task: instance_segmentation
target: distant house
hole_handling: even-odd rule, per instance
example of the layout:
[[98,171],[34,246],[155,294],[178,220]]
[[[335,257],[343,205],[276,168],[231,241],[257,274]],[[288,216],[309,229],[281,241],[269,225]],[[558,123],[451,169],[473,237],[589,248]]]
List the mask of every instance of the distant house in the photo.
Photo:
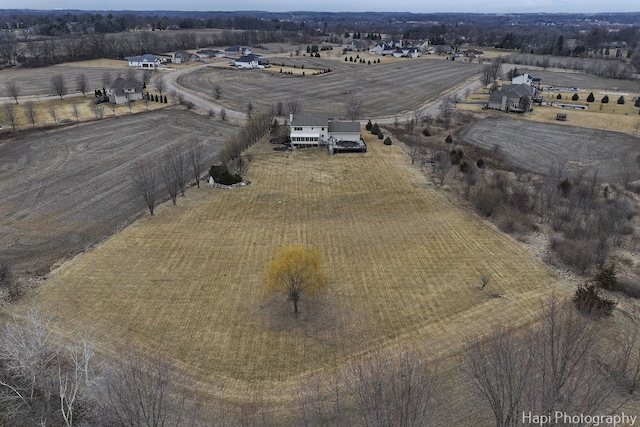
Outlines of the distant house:
[[429,48],[429,42],[428,40],[420,43],[418,47],[421,52],[428,52]]
[[157,68],[162,66],[162,61],[160,58],[150,54],[145,54],[141,56],[130,57],[128,61],[128,65],[132,67],[145,68]]
[[108,83],[105,88],[105,95],[109,98],[109,102],[116,104],[125,104],[134,101],[143,99],[142,84],[134,81],[133,82],[123,78],[116,78],[116,79]]
[[433,45],[432,48],[435,54],[450,54],[454,52],[454,49],[449,46],[443,45]]
[[230,55],[248,55],[252,53],[250,49],[245,47],[237,46],[231,46],[226,49],[225,50],[225,54]]
[[221,51],[217,50],[207,49],[203,49],[205,50],[199,50],[195,52],[195,54],[198,58],[202,59],[211,58],[216,58],[216,57],[220,58],[225,56],[225,53]]
[[179,51],[172,54],[171,62],[175,64],[187,63],[191,59],[191,55],[189,52],[185,51]]
[[368,45],[365,41],[361,40],[352,40],[351,42],[347,44],[346,48],[351,51],[362,51],[366,50]]
[[396,48],[393,53],[392,55],[395,57],[412,58],[416,58],[419,56],[419,52],[417,48],[413,47],[403,47],[401,48]]
[[465,57],[476,58],[480,58],[484,57],[484,52],[479,50],[473,49],[468,49],[463,52]]
[[345,122],[337,120],[329,120],[326,116],[307,114],[295,115],[291,115],[290,120],[290,133],[291,143],[292,147],[301,148],[325,146],[329,140],[340,141],[361,141],[360,122]]
[[269,62],[265,59],[252,54],[248,54],[250,55],[245,55],[241,57],[234,61],[235,66],[241,69],[261,69],[269,67]]
[[375,45],[371,48],[369,49],[369,53],[373,54],[382,55],[392,55],[395,49],[392,45],[382,42],[384,43],[379,43]]

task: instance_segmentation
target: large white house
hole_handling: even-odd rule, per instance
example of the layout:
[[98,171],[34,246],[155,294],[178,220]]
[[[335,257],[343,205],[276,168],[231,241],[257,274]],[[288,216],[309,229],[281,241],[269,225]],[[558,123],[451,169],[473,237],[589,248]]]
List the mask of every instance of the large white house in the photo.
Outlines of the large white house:
[[291,143],[292,147],[301,148],[325,146],[330,140],[339,141],[361,141],[360,122],[347,122],[336,120],[329,120],[326,116],[307,114],[299,114],[301,115],[290,116],[290,133]]
[[265,68],[269,66],[269,61],[265,59],[252,54],[242,56],[234,61],[235,66],[240,69],[261,69]]
[[127,79],[121,78],[116,78],[116,79],[108,83],[105,88],[105,95],[109,97],[109,102],[116,104],[125,104],[134,101],[143,99],[142,84],[135,82],[128,81]]
[[152,68],[154,69],[158,67],[162,66],[162,61],[160,58],[150,54],[145,54],[141,56],[130,57],[128,61],[128,65],[133,67],[144,68]]

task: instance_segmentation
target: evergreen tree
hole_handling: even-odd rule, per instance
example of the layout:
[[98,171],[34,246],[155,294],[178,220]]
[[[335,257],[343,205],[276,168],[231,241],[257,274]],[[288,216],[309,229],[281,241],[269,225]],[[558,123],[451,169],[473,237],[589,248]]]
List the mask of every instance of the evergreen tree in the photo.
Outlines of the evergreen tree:
[[587,102],[589,102],[590,103],[595,101],[595,98],[593,92],[591,92],[587,98]]

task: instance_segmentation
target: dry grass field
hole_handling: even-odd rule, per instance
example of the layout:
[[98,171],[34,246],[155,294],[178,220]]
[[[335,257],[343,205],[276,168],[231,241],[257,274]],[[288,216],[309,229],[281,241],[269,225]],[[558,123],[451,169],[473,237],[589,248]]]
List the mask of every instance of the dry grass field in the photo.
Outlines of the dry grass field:
[[135,162],[160,157],[166,149],[194,138],[201,140],[206,148],[205,162],[213,162],[219,146],[237,129],[230,124],[208,120],[180,110],[167,109],[146,114],[135,114],[52,130],[17,133],[4,132],[0,141],[0,215],[3,219],[0,225],[0,261],[9,263],[16,274],[26,271],[47,272],[52,264],[102,240],[137,217],[146,208],[142,198],[134,192],[128,174]]
[[[82,254],[57,269],[27,304],[37,302],[48,312],[58,316],[69,331],[90,327],[106,353],[125,343],[164,352],[197,374],[206,393],[236,402],[247,402],[256,393],[274,404],[293,405],[299,380],[332,372],[361,354],[415,345],[427,348],[432,355],[453,361],[471,337],[487,332],[492,324],[524,325],[534,318],[542,297],[554,291],[562,294],[573,291],[517,242],[458,206],[412,165],[400,146],[385,146],[368,136],[369,151],[364,154],[342,154],[330,157],[320,150],[295,151],[288,157],[263,141],[249,150],[253,157],[246,177],[252,184],[232,191],[210,188],[191,189],[177,207],[166,204],[158,208],[153,217],[147,215],[93,249]],[[290,305],[282,299],[265,296],[262,289],[263,270],[274,249],[286,245],[316,246],[322,254],[329,282],[328,292],[317,300],[304,300],[299,318],[295,318]],[[461,402],[447,401],[458,426],[476,419],[454,407]],[[489,274],[492,282],[486,289],[479,290],[481,274]]]
[[268,109],[279,101],[285,103],[288,98],[298,98],[303,112],[323,114],[332,117],[345,117],[345,101],[354,97],[362,100],[361,117],[372,117],[396,114],[405,111],[411,112],[418,106],[432,100],[441,93],[474,76],[480,70],[480,65],[459,62],[404,59],[386,63],[368,65],[319,58],[295,57],[283,59],[286,64],[313,70],[332,68],[332,73],[312,76],[310,70],[305,77],[253,70],[242,71],[231,69],[210,68],[200,69],[180,77],[178,82],[183,86],[211,98],[213,86],[218,83],[222,88],[222,97],[217,102],[232,110],[245,111],[248,103],[252,103],[256,111]]
[[17,68],[5,69],[0,72],[3,84],[0,84],[0,98],[9,96],[4,82],[15,80],[19,83],[21,97],[54,95],[54,91],[51,87],[51,77],[56,74],[62,74],[65,78],[66,83],[70,93],[76,92],[76,79],[78,75],[85,74],[87,78],[90,95],[93,96],[93,89],[100,89],[104,86],[103,81],[103,75],[108,72],[112,78],[119,76],[124,76],[127,70],[121,65],[127,63],[126,61],[112,60],[103,60],[97,63],[104,65],[96,66],[94,62],[84,65],[80,63],[63,64],[47,67],[23,69],[25,68]]
[[[43,126],[50,126],[55,124],[80,122],[99,119],[101,114],[103,118],[109,118],[120,117],[136,113],[155,110],[167,107],[169,104],[158,103],[154,102],[136,101],[130,104],[122,104],[118,105],[109,103],[94,104],[95,97],[92,92],[84,97],[76,96],[62,99],[52,98],[45,100],[34,101],[35,117],[33,124],[24,101],[14,106],[16,129],[36,129]],[[1,107],[0,124],[6,129],[10,129],[12,125]],[[56,116],[55,121],[51,111],[52,107],[55,111]],[[154,93],[153,88],[149,92]]]
[[[640,176],[640,138],[621,133],[552,123],[542,123],[520,119],[517,117],[504,115],[500,117],[492,117],[471,124],[460,137],[462,140],[488,150],[492,150],[496,147],[510,159],[514,165],[536,173],[547,174],[558,166],[558,162],[566,162],[566,170],[572,174],[583,168],[587,177],[592,177],[594,172],[598,170],[598,178],[607,182],[620,182],[624,179],[634,180]],[[568,111],[569,117],[573,117],[573,113]]]

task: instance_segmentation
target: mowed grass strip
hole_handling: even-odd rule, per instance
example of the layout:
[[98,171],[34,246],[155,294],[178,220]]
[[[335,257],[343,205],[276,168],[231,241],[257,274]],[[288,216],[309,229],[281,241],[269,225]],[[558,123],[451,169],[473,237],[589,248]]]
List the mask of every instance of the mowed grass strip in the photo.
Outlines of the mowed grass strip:
[[[70,331],[89,325],[102,340],[105,351],[125,342],[160,350],[193,369],[215,392],[230,398],[246,399],[248,389],[267,391],[272,398],[292,399],[293,385],[303,377],[337,369],[361,353],[407,345],[424,345],[436,355],[456,354],[471,336],[487,332],[493,323],[524,324],[536,315],[541,297],[554,289],[561,289],[557,278],[515,241],[460,208],[413,167],[399,146],[384,146],[379,140],[369,140],[369,153],[329,156],[321,150],[296,151],[289,156],[274,151],[268,142],[252,147],[253,159],[246,177],[253,184],[233,190],[193,189],[174,206],[165,203],[153,217],[146,216],[91,251],[77,257],[53,273],[37,297],[48,312],[58,314]],[[317,246],[323,257],[329,282],[329,292],[315,300],[304,299],[299,317],[294,317],[290,304],[281,297],[266,296],[263,291],[263,270],[275,248],[286,245]],[[479,290],[481,273],[489,274],[492,280],[485,290]]]

